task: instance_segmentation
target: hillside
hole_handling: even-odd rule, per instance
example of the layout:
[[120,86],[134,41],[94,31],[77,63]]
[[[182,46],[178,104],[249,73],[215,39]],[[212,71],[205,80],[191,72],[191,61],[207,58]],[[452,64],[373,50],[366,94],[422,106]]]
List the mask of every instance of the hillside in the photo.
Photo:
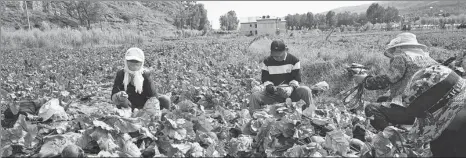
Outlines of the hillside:
[[[392,6],[399,10],[401,15],[416,16],[427,16],[427,14],[438,13],[442,11],[446,13],[455,14],[453,15],[460,14],[466,14],[466,1],[379,1],[378,4],[384,7]],[[367,8],[372,4],[365,4],[363,5],[353,6],[336,8],[336,9],[331,10],[337,13],[346,11],[355,12],[359,13],[366,12]]]
[[[140,2],[136,1],[101,1],[97,12],[104,12],[100,19],[95,22],[92,22],[91,27],[100,27],[104,28],[109,27],[119,29],[123,29],[127,28],[141,30],[151,30],[159,32],[163,32],[169,30],[174,30],[175,26],[173,25],[175,13],[177,13],[183,6],[180,1],[144,1]],[[45,23],[58,27],[63,27],[67,26],[72,27],[78,27],[80,21],[75,18],[71,17],[69,11],[64,6],[63,2],[54,1],[50,2],[34,1],[29,1],[28,4],[30,20],[32,27],[40,28]],[[6,3],[6,9],[1,18],[2,26],[5,28],[16,28],[27,27],[28,23],[27,22],[25,7],[26,3],[20,1],[10,1]]]

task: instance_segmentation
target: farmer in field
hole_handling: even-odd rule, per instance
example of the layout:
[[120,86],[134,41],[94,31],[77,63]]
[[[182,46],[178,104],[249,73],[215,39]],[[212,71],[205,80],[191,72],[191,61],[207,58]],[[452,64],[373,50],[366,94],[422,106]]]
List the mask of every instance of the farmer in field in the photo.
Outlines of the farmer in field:
[[426,46],[418,43],[415,35],[411,33],[400,33],[395,38],[391,40],[384,54],[386,57],[390,58],[390,65],[387,74],[380,75],[376,76],[356,75],[354,79],[357,83],[364,83],[365,88],[369,90],[376,90],[389,88],[390,94],[386,99],[382,100],[381,104],[377,104],[366,106],[365,111],[366,115],[374,115],[375,119],[371,121],[371,125],[378,130],[382,130],[391,123],[396,124],[413,124],[414,118],[409,116],[403,115],[399,112],[406,110],[402,103],[402,98],[401,96],[413,74],[422,68],[433,65],[440,64],[431,58],[427,52],[425,52]]
[[169,109],[171,102],[169,97],[165,96],[158,96],[156,92],[155,86],[152,81],[150,77],[150,73],[143,67],[145,59],[144,53],[141,49],[137,48],[131,48],[126,51],[126,53],[124,61],[125,65],[124,69],[117,72],[112,91],[111,99],[118,108],[125,107],[125,108],[130,107],[133,111],[136,107],[138,109],[142,109],[146,106],[151,106],[151,107],[159,110],[164,109]]
[[276,40],[271,43],[271,54],[262,63],[262,73],[261,77],[262,85],[265,86],[265,90],[253,93],[250,97],[249,109],[251,114],[256,110],[261,108],[262,105],[267,105],[279,102],[285,102],[286,98],[291,98],[294,103],[302,99],[306,103],[303,108],[303,110],[311,106],[314,108],[311,89],[306,86],[300,86],[301,79],[300,60],[288,52],[288,48],[282,40]]
[[[465,119],[466,112],[463,107],[465,103],[465,91],[464,80],[452,70],[447,67],[442,65],[434,60],[423,50],[426,46],[418,43],[414,34],[408,33],[402,33],[390,42],[384,54],[391,59],[389,71],[388,75],[370,76],[363,74],[355,75],[356,82],[365,84],[365,88],[370,90],[381,89],[389,87],[391,92],[387,101],[379,103],[368,104],[365,109],[366,116],[375,118],[370,122],[374,128],[380,131],[384,130],[388,125],[395,124],[414,125],[411,131],[415,137],[411,139],[424,143],[431,143],[431,150],[435,156],[461,155],[466,156],[457,149],[466,149],[464,132],[466,132]],[[456,141],[459,137],[461,141]]]

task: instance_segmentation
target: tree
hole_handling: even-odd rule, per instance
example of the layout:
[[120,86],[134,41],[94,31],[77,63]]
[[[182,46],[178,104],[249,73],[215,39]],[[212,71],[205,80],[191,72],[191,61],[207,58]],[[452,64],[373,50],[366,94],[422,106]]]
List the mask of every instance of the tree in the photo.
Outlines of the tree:
[[326,24],[330,27],[332,27],[336,25],[336,23],[335,12],[331,11],[329,11],[328,13],[327,11],[326,18]]
[[360,25],[365,25],[368,21],[366,14],[367,13],[361,13],[357,15],[357,18],[356,23],[358,23]]
[[301,30],[306,27],[307,27],[306,23],[307,25],[307,18],[306,14],[301,14],[303,15],[299,15],[299,19],[301,19],[299,21],[300,25],[299,25]]
[[175,19],[173,24],[179,29],[187,29],[204,30],[204,27],[209,27],[208,22],[209,21],[207,17],[207,11],[202,3],[197,3],[193,1],[182,1],[183,7],[179,10],[175,16]]
[[322,14],[315,14],[315,18],[314,19],[316,28],[320,28],[326,25],[326,16]]
[[287,28],[292,30],[293,26],[292,28],[292,15],[291,14],[287,14],[289,15],[285,16],[286,24]]
[[90,29],[92,23],[95,23],[100,21],[106,13],[107,11],[106,7],[101,3],[103,2],[82,1],[63,1],[67,14],[72,18],[77,19],[80,23],[81,25],[86,26],[87,29]]
[[351,14],[351,12],[347,11],[343,13],[338,13],[336,16],[337,21],[336,26],[347,25],[354,25],[355,22],[357,17],[357,14]]
[[306,15],[306,21],[307,19],[306,24],[306,25],[310,30],[314,24],[314,16],[312,12],[307,12]]
[[399,12],[398,9],[397,9],[393,7],[387,7],[384,12],[383,21],[383,22],[387,23],[392,22],[396,22],[400,20]]
[[385,11],[384,8],[377,3],[372,3],[366,11],[366,15],[368,20],[373,24],[377,23],[381,23],[383,18],[384,12]]
[[208,21],[207,16],[207,10],[205,9],[203,4],[196,4],[190,8],[189,11],[190,11],[189,18],[190,29],[203,30],[203,29],[207,22]]
[[236,15],[235,11],[232,10],[225,14],[220,17],[220,25],[222,30],[236,30],[238,27],[239,21]]
[[292,17],[292,23],[295,28],[295,29],[299,29],[300,23],[300,15],[298,14],[294,14]]

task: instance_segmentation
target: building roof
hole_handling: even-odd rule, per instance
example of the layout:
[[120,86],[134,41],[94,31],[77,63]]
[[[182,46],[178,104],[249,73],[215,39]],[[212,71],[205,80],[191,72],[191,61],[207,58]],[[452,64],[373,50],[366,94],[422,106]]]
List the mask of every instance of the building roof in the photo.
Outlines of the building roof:
[[256,21],[252,22],[242,22],[239,24],[253,24],[258,22]]
[[279,19],[284,22],[285,21],[287,21],[284,18],[280,17],[276,17],[262,18],[262,16],[256,16],[258,17],[253,17],[241,18],[240,21],[241,21],[240,24],[245,24],[256,23],[258,21],[269,21],[267,20],[273,21],[277,21],[275,20]]
[[286,20],[279,18],[267,18],[265,19],[257,19],[257,21],[277,21],[277,19],[281,19],[279,20],[285,22]]

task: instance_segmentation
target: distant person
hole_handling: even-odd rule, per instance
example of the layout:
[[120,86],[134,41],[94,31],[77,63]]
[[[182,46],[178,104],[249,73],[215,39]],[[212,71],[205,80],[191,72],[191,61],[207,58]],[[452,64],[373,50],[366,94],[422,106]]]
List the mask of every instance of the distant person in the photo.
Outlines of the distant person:
[[[156,92],[155,86],[150,77],[150,73],[143,67],[145,59],[144,53],[141,49],[133,47],[127,50],[124,59],[125,67],[117,72],[112,91],[111,99],[115,105],[119,108],[125,107],[126,108],[130,108],[133,110],[136,108],[141,109],[145,106],[155,106],[157,110],[166,109],[170,109],[171,102],[169,97],[165,96],[158,96]],[[148,103],[153,105],[147,105]]]
[[316,109],[313,103],[312,92],[310,88],[306,86],[300,86],[298,82],[301,82],[301,68],[299,59],[288,52],[288,48],[282,40],[274,40],[271,44],[271,51],[270,56],[265,59],[262,63],[262,71],[261,78],[262,86],[265,86],[265,90],[253,93],[250,97],[249,110],[252,115],[257,109],[261,109],[263,105],[267,105],[279,102],[285,102],[286,98],[291,98],[292,102],[296,102],[302,99],[306,104],[303,106],[303,110],[309,107]]

